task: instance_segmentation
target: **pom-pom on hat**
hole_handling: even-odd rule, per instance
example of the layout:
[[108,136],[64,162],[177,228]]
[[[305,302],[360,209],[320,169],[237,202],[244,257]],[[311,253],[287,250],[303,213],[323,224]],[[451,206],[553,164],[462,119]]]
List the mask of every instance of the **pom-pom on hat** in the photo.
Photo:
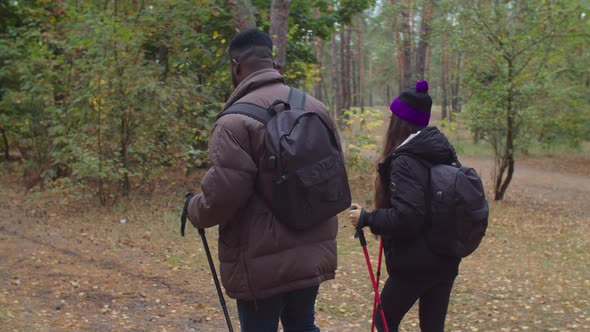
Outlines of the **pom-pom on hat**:
[[428,93],[428,82],[424,80],[419,80],[416,84],[415,88],[404,89],[399,96],[395,98],[390,107],[392,113],[404,120],[419,126],[427,126],[429,122],[432,104],[432,100]]

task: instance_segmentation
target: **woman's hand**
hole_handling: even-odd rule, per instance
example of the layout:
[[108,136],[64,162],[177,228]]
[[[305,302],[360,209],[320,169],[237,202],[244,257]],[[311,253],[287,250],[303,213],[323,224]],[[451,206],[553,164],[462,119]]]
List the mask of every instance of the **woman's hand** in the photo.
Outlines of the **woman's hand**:
[[362,209],[362,207],[358,204],[357,203],[353,203],[350,208],[349,211],[349,220],[352,226],[356,228],[359,222],[360,217]]

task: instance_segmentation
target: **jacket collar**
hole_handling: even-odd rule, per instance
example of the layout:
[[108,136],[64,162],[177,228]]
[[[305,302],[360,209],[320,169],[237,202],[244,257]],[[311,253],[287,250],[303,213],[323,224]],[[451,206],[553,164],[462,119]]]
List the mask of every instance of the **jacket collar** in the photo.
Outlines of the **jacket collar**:
[[437,127],[431,126],[433,127],[427,127],[413,135],[412,135],[401,145],[395,150],[395,153],[408,153],[434,164],[445,164],[449,165],[458,161],[454,148],[450,143],[444,134],[439,131]]
[[270,68],[257,71],[251,74],[242,81],[236,88],[228,99],[222,110],[223,111],[229,107],[237,101],[249,93],[265,85],[275,83],[279,83],[286,84],[284,77],[276,70],[271,68]]

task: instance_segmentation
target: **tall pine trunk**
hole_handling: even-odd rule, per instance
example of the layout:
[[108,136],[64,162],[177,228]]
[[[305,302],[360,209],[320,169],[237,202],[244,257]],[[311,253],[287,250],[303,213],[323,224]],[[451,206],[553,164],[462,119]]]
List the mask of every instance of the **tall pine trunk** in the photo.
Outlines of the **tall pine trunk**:
[[356,50],[358,59],[358,106],[360,107],[361,113],[364,113],[364,84],[365,86],[364,77],[365,72],[364,63],[364,57],[362,45],[362,31],[364,19],[360,16],[360,23],[357,29],[357,46]]
[[453,78],[450,83],[452,87],[452,97],[451,104],[453,113],[459,113],[461,110],[460,89],[461,77],[460,73],[461,73],[462,52],[457,51],[455,64],[453,72]]
[[286,64],[287,47],[288,19],[289,11],[291,0],[272,0],[270,19],[270,33],[273,43],[276,48],[276,53],[274,61],[275,61],[280,72],[282,73]]
[[331,46],[332,64],[332,91],[334,100],[333,104],[335,117],[336,117],[339,128],[341,129],[343,128],[342,107],[342,100],[340,84],[339,61],[339,49],[336,36],[337,31],[332,34]]
[[447,43],[447,33],[443,31],[442,35],[441,44],[441,92],[442,96],[441,101],[441,109],[442,113],[441,119],[446,119],[448,116],[450,121],[451,118],[448,110],[448,81],[447,83],[448,78]]
[[314,85],[314,92],[315,96],[318,100],[326,102],[329,104],[332,104],[328,101],[324,101],[323,91],[325,82],[324,84],[323,65],[322,56],[324,52],[324,46],[325,44],[323,39],[319,38],[315,38],[315,47],[317,62],[316,68],[318,71],[318,77],[319,81]]
[[[350,88],[350,37],[351,33],[350,30],[350,26],[345,26],[340,32],[341,41],[340,48],[340,57],[341,69],[342,77],[341,75],[342,112],[350,110],[351,103]],[[343,112],[343,121],[347,119]]]
[[427,64],[429,56],[430,43],[429,41],[431,28],[432,8],[429,1],[424,1],[421,18],[421,22],[419,38],[418,47],[416,51],[415,67],[415,71],[414,76],[418,79],[425,79],[427,76]]
[[402,17],[401,36],[402,40],[401,41],[402,46],[401,53],[398,55],[401,56],[400,79],[400,83],[399,90],[401,90],[411,86],[412,76],[412,33],[410,23],[410,9],[412,0],[404,0],[404,6],[402,6],[402,10],[401,17]]

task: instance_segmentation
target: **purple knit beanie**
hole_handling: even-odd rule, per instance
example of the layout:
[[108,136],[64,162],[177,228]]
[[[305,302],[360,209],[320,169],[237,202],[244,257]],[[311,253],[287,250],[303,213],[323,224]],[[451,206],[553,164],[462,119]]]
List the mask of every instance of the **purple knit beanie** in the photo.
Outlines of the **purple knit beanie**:
[[398,97],[396,97],[390,106],[392,113],[404,120],[419,126],[428,126],[431,110],[432,100],[428,93],[428,82],[424,80],[420,80],[416,84],[415,88],[404,89]]

